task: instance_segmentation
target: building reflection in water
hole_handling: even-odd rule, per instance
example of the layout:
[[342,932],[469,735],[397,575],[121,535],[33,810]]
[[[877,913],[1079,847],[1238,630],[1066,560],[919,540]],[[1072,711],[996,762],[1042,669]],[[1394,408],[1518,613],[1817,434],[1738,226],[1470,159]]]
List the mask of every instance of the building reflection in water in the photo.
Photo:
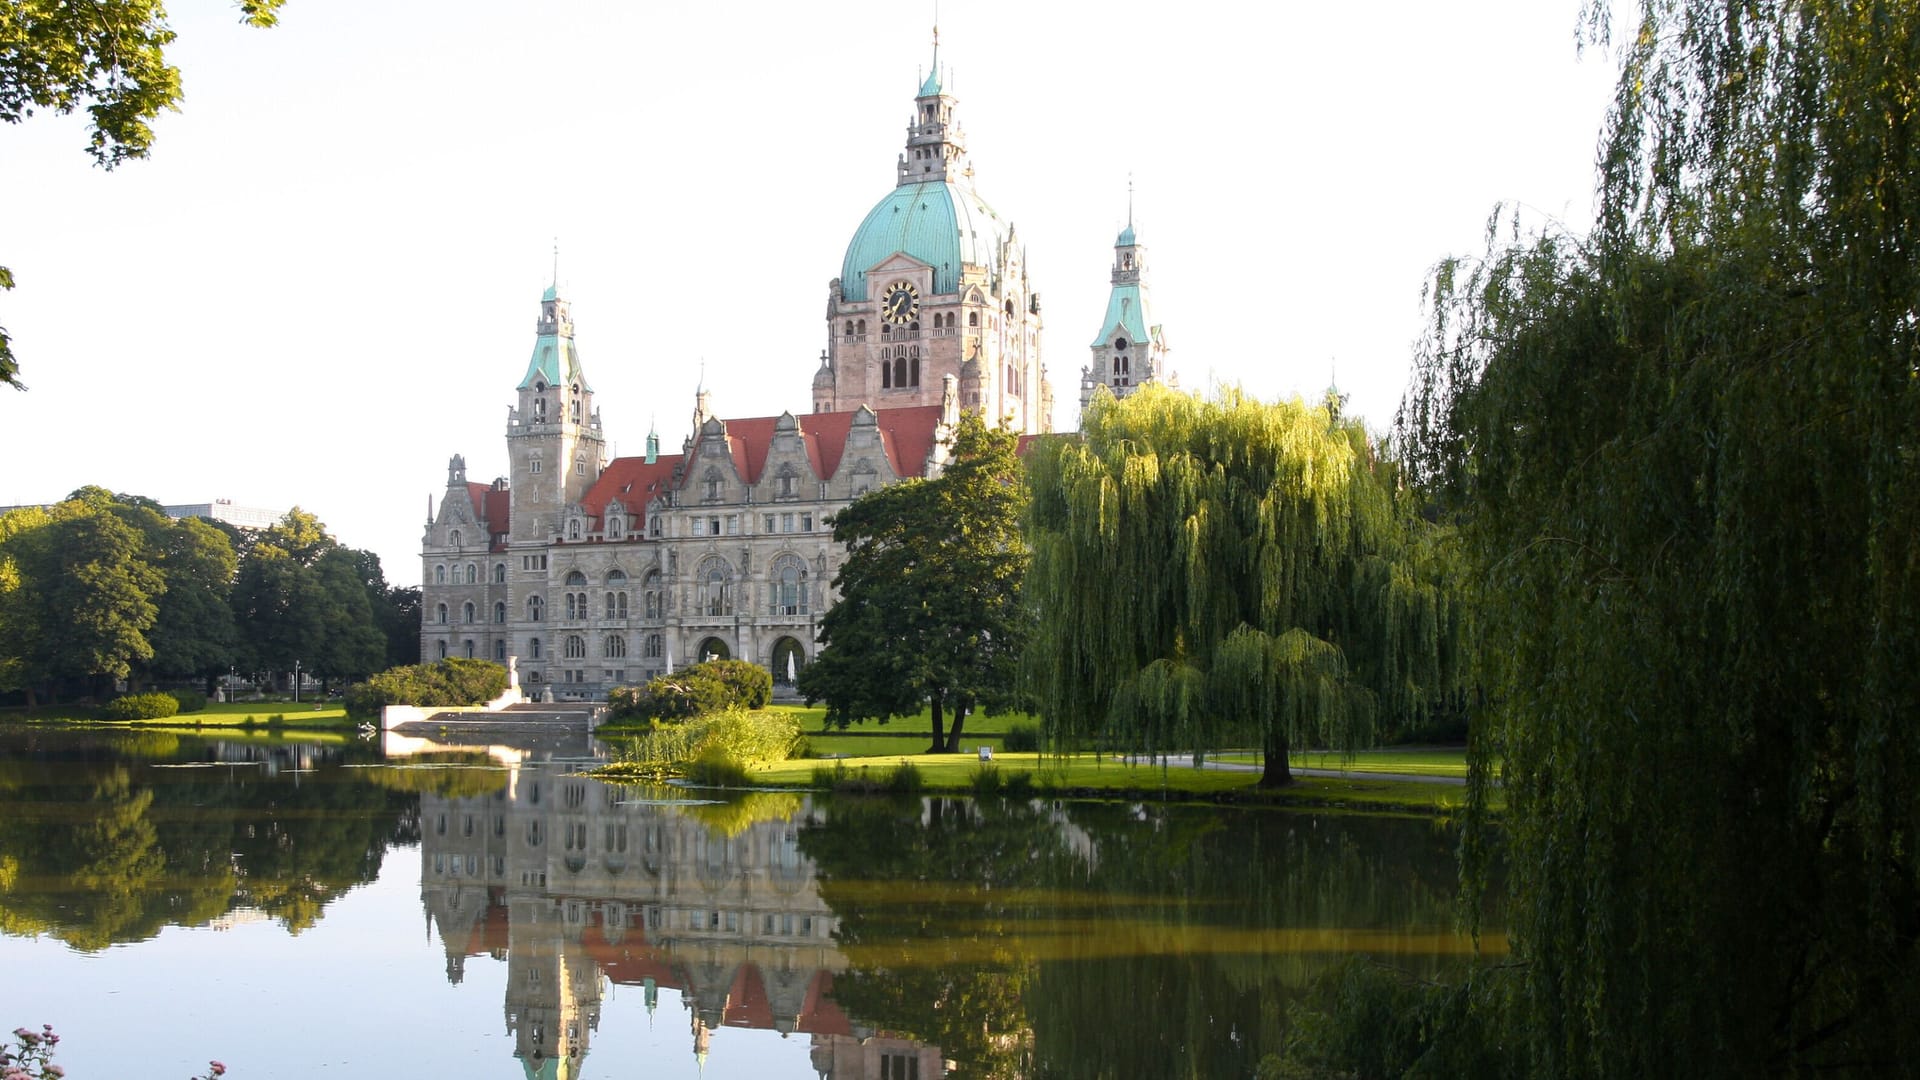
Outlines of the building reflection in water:
[[939,1048],[887,1036],[843,1014],[831,997],[833,979],[848,963],[833,941],[837,920],[820,896],[813,865],[799,853],[798,832],[821,813],[802,797],[791,817],[749,823],[730,834],[673,805],[636,798],[632,789],[554,772],[520,768],[501,792],[474,798],[421,797],[422,902],[445,948],[448,979],[459,984],[468,958],[483,955],[507,962],[505,1023],[529,1076],[561,1078],[577,1075],[598,1027],[602,987],[608,982],[641,988],[650,1014],[662,987],[678,992],[689,1012],[690,1050],[704,1062],[715,1030],[724,1026],[810,1035],[814,1070],[830,1080],[933,1080],[946,1074]]

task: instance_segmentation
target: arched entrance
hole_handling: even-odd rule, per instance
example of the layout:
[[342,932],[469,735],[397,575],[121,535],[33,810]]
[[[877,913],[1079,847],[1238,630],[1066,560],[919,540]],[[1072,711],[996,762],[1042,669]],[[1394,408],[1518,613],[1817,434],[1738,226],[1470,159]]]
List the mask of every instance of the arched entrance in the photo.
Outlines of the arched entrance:
[[708,637],[701,642],[693,658],[696,663],[705,662],[709,660],[720,660],[731,659],[731,653],[727,644],[723,639],[716,637]]
[[771,652],[770,671],[775,685],[789,687],[793,685],[798,672],[806,665],[806,654],[800,642],[792,637],[781,637],[775,643]]

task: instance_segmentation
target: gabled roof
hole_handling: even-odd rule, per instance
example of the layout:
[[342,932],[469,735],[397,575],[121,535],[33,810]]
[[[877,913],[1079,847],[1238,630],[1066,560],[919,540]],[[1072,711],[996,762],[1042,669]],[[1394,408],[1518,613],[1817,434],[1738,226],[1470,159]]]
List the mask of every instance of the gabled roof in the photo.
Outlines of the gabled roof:
[[611,461],[583,497],[582,502],[588,514],[597,519],[603,517],[608,502],[617,498],[630,514],[635,515],[634,531],[641,533],[645,531],[647,506],[655,498],[665,495],[671,488],[673,471],[683,459],[681,455],[659,456],[654,462],[648,463],[644,457],[622,457]]
[[[900,477],[922,476],[940,424],[941,406],[933,405],[874,410],[875,423],[892,469]],[[793,418],[814,475],[821,480],[831,480],[838,471],[856,411],[801,414]],[[757,417],[723,420],[735,468],[744,483],[759,483],[782,417]]]
[[496,489],[491,485],[472,482],[467,482],[466,486],[476,519],[483,525],[490,537],[500,536],[509,532],[510,504],[510,492],[504,488]]

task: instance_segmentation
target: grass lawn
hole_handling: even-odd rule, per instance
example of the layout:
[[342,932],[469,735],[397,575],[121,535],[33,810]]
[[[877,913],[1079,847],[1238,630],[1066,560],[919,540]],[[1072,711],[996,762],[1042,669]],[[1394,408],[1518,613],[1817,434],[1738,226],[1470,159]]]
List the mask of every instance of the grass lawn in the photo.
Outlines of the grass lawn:
[[[1308,751],[1289,754],[1291,767],[1333,770],[1360,773],[1379,773],[1460,778],[1466,777],[1465,748],[1443,748],[1365,750],[1349,755],[1328,751]],[[1216,760],[1249,764],[1258,764],[1262,757],[1255,751],[1233,751],[1213,755]]]
[[[825,706],[771,705],[770,709],[789,713],[799,721],[802,730],[811,740],[816,733],[851,736],[867,735],[890,736],[912,736],[927,740],[931,731],[930,710],[923,710],[914,716],[895,718],[883,724],[870,721],[854,725],[842,731],[837,729],[830,731],[824,728]],[[970,746],[974,735],[1004,735],[1012,726],[1023,726],[1039,730],[1039,718],[1027,714],[1013,713],[990,716],[983,713],[976,713],[968,717],[963,728],[963,742]],[[950,725],[951,715],[945,721]]]
[[[1035,790],[1077,795],[1122,795],[1146,799],[1177,798],[1217,799],[1301,806],[1348,806],[1372,810],[1401,810],[1443,814],[1457,811],[1465,796],[1461,787],[1409,781],[1379,781],[1360,778],[1303,778],[1288,788],[1274,793],[1257,788],[1258,773],[1184,766],[1129,765],[1111,758],[1098,762],[1090,755],[1075,755],[1063,759],[1042,753],[996,753],[992,764],[1002,779],[1018,773],[1032,774]],[[832,761],[797,759],[752,769],[754,781],[771,786],[812,787],[815,768],[844,769],[857,775],[862,769],[875,778],[909,760],[920,772],[924,790],[972,791],[983,764],[970,755],[885,754]]]
[[131,721],[96,720],[86,713],[55,706],[26,711],[0,713],[0,719],[10,719],[125,727],[184,729],[224,727],[268,726],[276,715],[284,718],[280,726],[294,728],[352,728],[356,723],[346,717],[344,705],[337,702],[295,703],[284,701],[209,703],[203,710],[153,720]]

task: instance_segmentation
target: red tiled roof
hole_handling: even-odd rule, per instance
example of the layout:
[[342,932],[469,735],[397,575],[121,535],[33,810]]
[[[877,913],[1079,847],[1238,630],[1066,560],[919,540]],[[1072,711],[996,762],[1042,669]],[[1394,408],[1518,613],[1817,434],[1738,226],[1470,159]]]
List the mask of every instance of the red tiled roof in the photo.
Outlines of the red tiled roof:
[[850,1035],[853,1028],[848,1018],[831,996],[833,980],[832,973],[823,969],[817,971],[809,983],[796,1029],[802,1033]]
[[673,470],[682,460],[680,455],[658,457],[652,464],[641,457],[616,458],[611,462],[583,497],[583,504],[588,514],[597,521],[603,517],[607,503],[617,498],[635,518],[633,530],[635,535],[644,535],[646,525],[645,516],[648,502],[670,490]]
[[728,993],[723,1020],[723,1025],[763,1030],[773,1029],[773,1019],[771,1004],[758,968],[751,963],[743,964],[737,969]]

